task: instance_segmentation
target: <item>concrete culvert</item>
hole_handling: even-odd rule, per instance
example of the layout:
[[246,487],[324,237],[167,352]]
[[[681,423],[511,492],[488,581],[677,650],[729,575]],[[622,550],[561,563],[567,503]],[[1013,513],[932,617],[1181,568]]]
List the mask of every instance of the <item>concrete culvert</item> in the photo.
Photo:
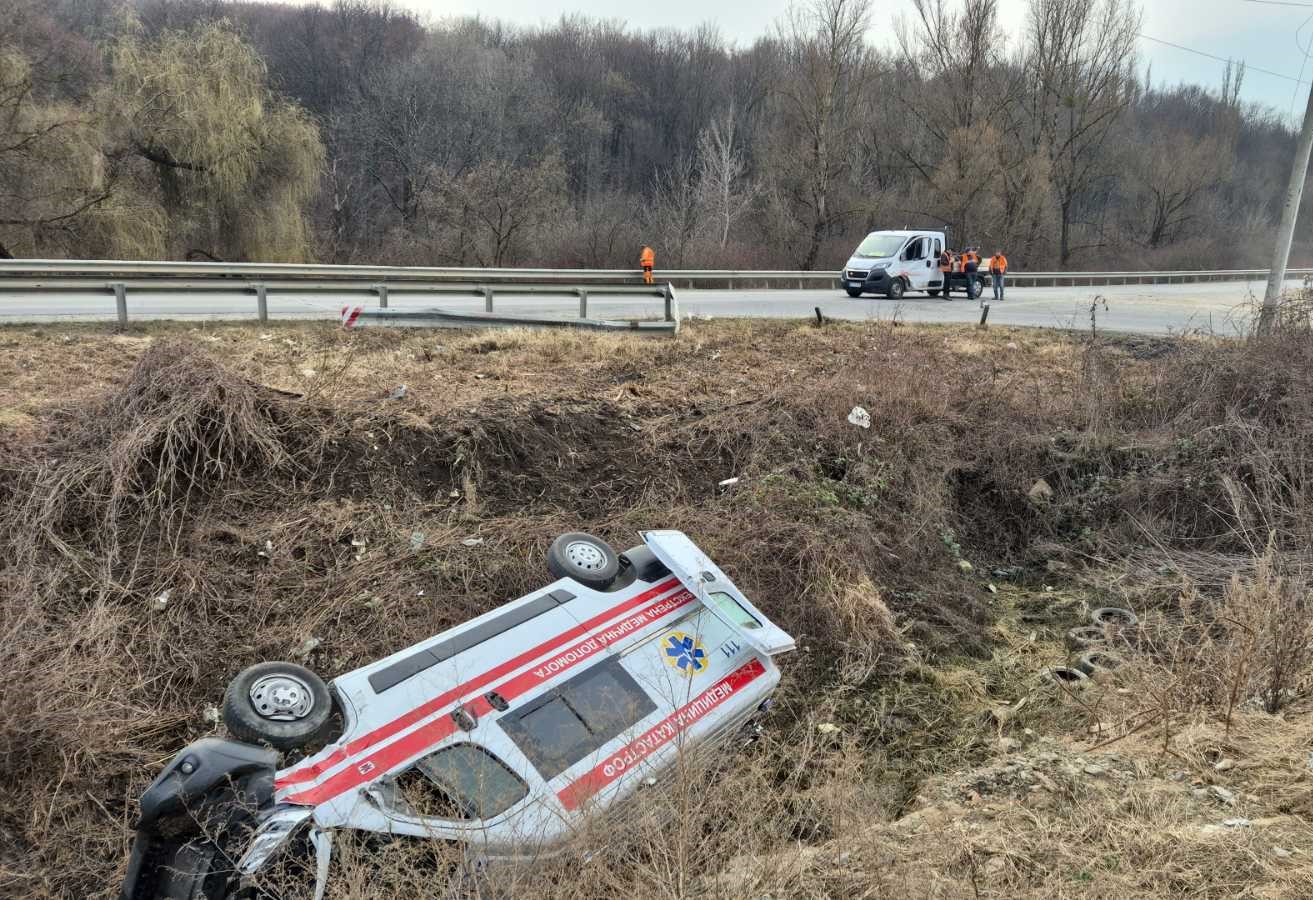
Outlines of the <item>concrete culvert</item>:
[[1103,673],[1112,672],[1124,665],[1124,659],[1117,654],[1104,649],[1094,649],[1081,654],[1078,658],[1076,667],[1089,676],[1093,677]]
[[1131,610],[1114,607],[1102,607],[1092,611],[1091,618],[1096,626],[1111,626],[1119,628],[1129,628],[1138,625],[1138,618]]
[[1042,680],[1052,682],[1067,688],[1082,688],[1086,686],[1089,680],[1087,675],[1079,669],[1065,666],[1055,666],[1042,671],[1040,676]]
[[1065,636],[1069,647],[1075,650],[1085,650],[1096,647],[1101,647],[1108,644],[1108,635],[1104,627],[1097,625],[1088,625],[1070,629]]

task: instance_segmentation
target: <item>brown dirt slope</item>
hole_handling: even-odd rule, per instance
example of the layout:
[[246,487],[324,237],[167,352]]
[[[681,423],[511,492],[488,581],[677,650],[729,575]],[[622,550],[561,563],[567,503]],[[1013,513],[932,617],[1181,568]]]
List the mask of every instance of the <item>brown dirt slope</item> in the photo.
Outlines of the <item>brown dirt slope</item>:
[[[580,529],[628,547],[644,527],[685,529],[780,623],[801,637],[766,741],[723,780],[693,779],[697,811],[603,843],[584,865],[553,864],[525,879],[535,896],[760,896],[730,860],[791,860],[771,896],[873,895],[890,889],[890,860],[915,843],[916,866],[899,874],[909,895],[1101,896],[1260,891],[1307,883],[1306,801],[1267,804],[1293,854],[1242,867],[1235,856],[1262,848],[1229,836],[1169,863],[1189,871],[1129,880],[1124,867],[1092,862],[1074,875],[1047,857],[1064,833],[1101,859],[1131,852],[1104,829],[1076,825],[1083,813],[1128,815],[1110,778],[1047,791],[1066,803],[1038,813],[1022,797],[988,814],[1016,842],[987,853],[945,826],[933,846],[907,837],[906,813],[952,805],[952,830],[976,828],[981,807],[932,797],[938,779],[988,763],[1005,736],[1026,746],[1088,738],[1087,726],[1108,720],[1157,735],[1126,767],[1182,752],[1171,741],[1188,726],[1269,716],[1242,704],[1269,696],[1271,709],[1303,709],[1308,641],[1280,626],[1305,614],[1310,521],[1307,449],[1313,428],[1313,353],[1305,337],[1251,343],[1089,340],[1038,333],[854,325],[699,324],[672,341],[569,334],[341,331],[323,326],[161,326],[117,337],[83,326],[0,330],[0,893],[37,897],[112,897],[130,837],[134,797],[183,743],[219,729],[210,717],[228,677],[251,662],[298,655],[327,678],[448,627],[542,583],[542,551],[557,532]],[[1070,700],[1033,682],[1038,667],[1062,660],[1061,636],[1092,607],[1118,602],[1146,612],[1123,682]],[[333,896],[413,896],[434,863],[397,848],[368,850],[344,840]],[[1148,811],[1159,791],[1179,788],[1170,775],[1128,795]],[[1209,817],[1184,812],[1158,827],[1192,828]],[[1066,888],[1046,895],[1037,885],[1062,870]],[[848,423],[854,405],[870,411],[869,430]]]

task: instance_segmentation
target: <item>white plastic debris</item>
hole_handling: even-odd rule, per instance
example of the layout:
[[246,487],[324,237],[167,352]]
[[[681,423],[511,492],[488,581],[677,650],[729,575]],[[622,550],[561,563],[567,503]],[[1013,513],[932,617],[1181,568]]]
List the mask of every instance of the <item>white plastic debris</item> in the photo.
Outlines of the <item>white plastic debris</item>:
[[869,412],[860,406],[855,406],[849,414],[846,420],[851,424],[866,429],[871,428],[871,418]]
[[309,637],[304,640],[294,653],[296,657],[304,659],[309,657],[313,651],[321,645],[322,641],[316,637]]
[[825,735],[830,735],[838,733],[841,730],[839,726],[833,723],[825,722],[827,723],[821,723],[816,726],[818,733]]
[[739,483],[740,479],[739,477],[731,477],[718,482],[718,486],[723,487],[728,487]]
[[399,400],[404,398],[407,394],[407,386],[404,384],[400,384],[387,395],[386,399],[391,400]]
[[421,531],[414,531],[410,538],[410,546],[412,550],[417,550],[424,544],[426,537],[425,533]]
[[157,612],[162,611],[167,607],[170,597],[171,590],[166,589],[150,601],[150,609]]
[[462,540],[462,544],[467,547],[474,547],[481,546],[484,542],[483,538],[479,537],[473,537]]

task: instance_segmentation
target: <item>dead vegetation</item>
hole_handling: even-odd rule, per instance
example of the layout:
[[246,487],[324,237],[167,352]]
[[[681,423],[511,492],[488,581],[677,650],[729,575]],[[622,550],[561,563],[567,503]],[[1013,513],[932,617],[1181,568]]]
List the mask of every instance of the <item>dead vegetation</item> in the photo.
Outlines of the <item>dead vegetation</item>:
[[[130,836],[134,797],[177,747],[217,728],[210,716],[230,675],[261,658],[299,658],[329,677],[450,626],[542,582],[541,552],[557,532],[584,528],[626,547],[643,527],[685,529],[799,642],[767,738],[726,773],[678,780],[662,797],[678,815],[637,808],[624,826],[580,837],[591,850],[504,875],[506,892],[547,897],[955,896],[1296,895],[1309,883],[1306,776],[1261,744],[1264,721],[1291,741],[1308,730],[1310,485],[1305,449],[1313,432],[1313,350],[1298,333],[1246,344],[1204,340],[1143,343],[888,326],[714,323],[662,343],[572,334],[345,333],[322,327],[167,326],[116,339],[88,328],[6,329],[0,341],[0,597],[0,891],[35,897],[113,896]],[[941,805],[932,786],[1023,747],[1088,757],[1111,739],[1136,775],[1123,792],[1052,779],[1054,801],[1036,814],[1005,803],[969,833],[975,811],[947,811],[932,840],[906,814]],[[1208,853],[1162,836],[1211,822],[1189,792],[1210,763],[1179,744],[1200,727],[1221,729],[1217,752],[1250,754],[1256,809],[1287,817],[1279,841],[1293,856],[1257,860],[1254,840],[1214,840]],[[1066,659],[1061,637],[1095,605],[1131,605],[1144,619],[1116,681],[1069,695],[1036,683],[1037,671]],[[370,843],[343,840],[331,897],[406,897],[433,892],[434,848]],[[847,422],[853,405],[870,411],[869,430]]]

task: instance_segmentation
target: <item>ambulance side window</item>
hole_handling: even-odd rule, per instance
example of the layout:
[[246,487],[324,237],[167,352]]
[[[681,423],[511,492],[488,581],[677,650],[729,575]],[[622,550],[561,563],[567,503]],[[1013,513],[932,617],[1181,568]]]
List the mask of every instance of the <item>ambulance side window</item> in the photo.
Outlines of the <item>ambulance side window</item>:
[[467,742],[446,747],[417,761],[415,767],[428,780],[429,790],[425,793],[413,780],[402,786],[407,802],[422,814],[443,818],[464,819],[485,819],[498,815],[525,798],[529,787],[497,757],[482,747]]
[[502,716],[497,722],[547,781],[590,754],[657,709],[655,704],[621,665],[619,659],[612,659],[596,665],[522,708]]

